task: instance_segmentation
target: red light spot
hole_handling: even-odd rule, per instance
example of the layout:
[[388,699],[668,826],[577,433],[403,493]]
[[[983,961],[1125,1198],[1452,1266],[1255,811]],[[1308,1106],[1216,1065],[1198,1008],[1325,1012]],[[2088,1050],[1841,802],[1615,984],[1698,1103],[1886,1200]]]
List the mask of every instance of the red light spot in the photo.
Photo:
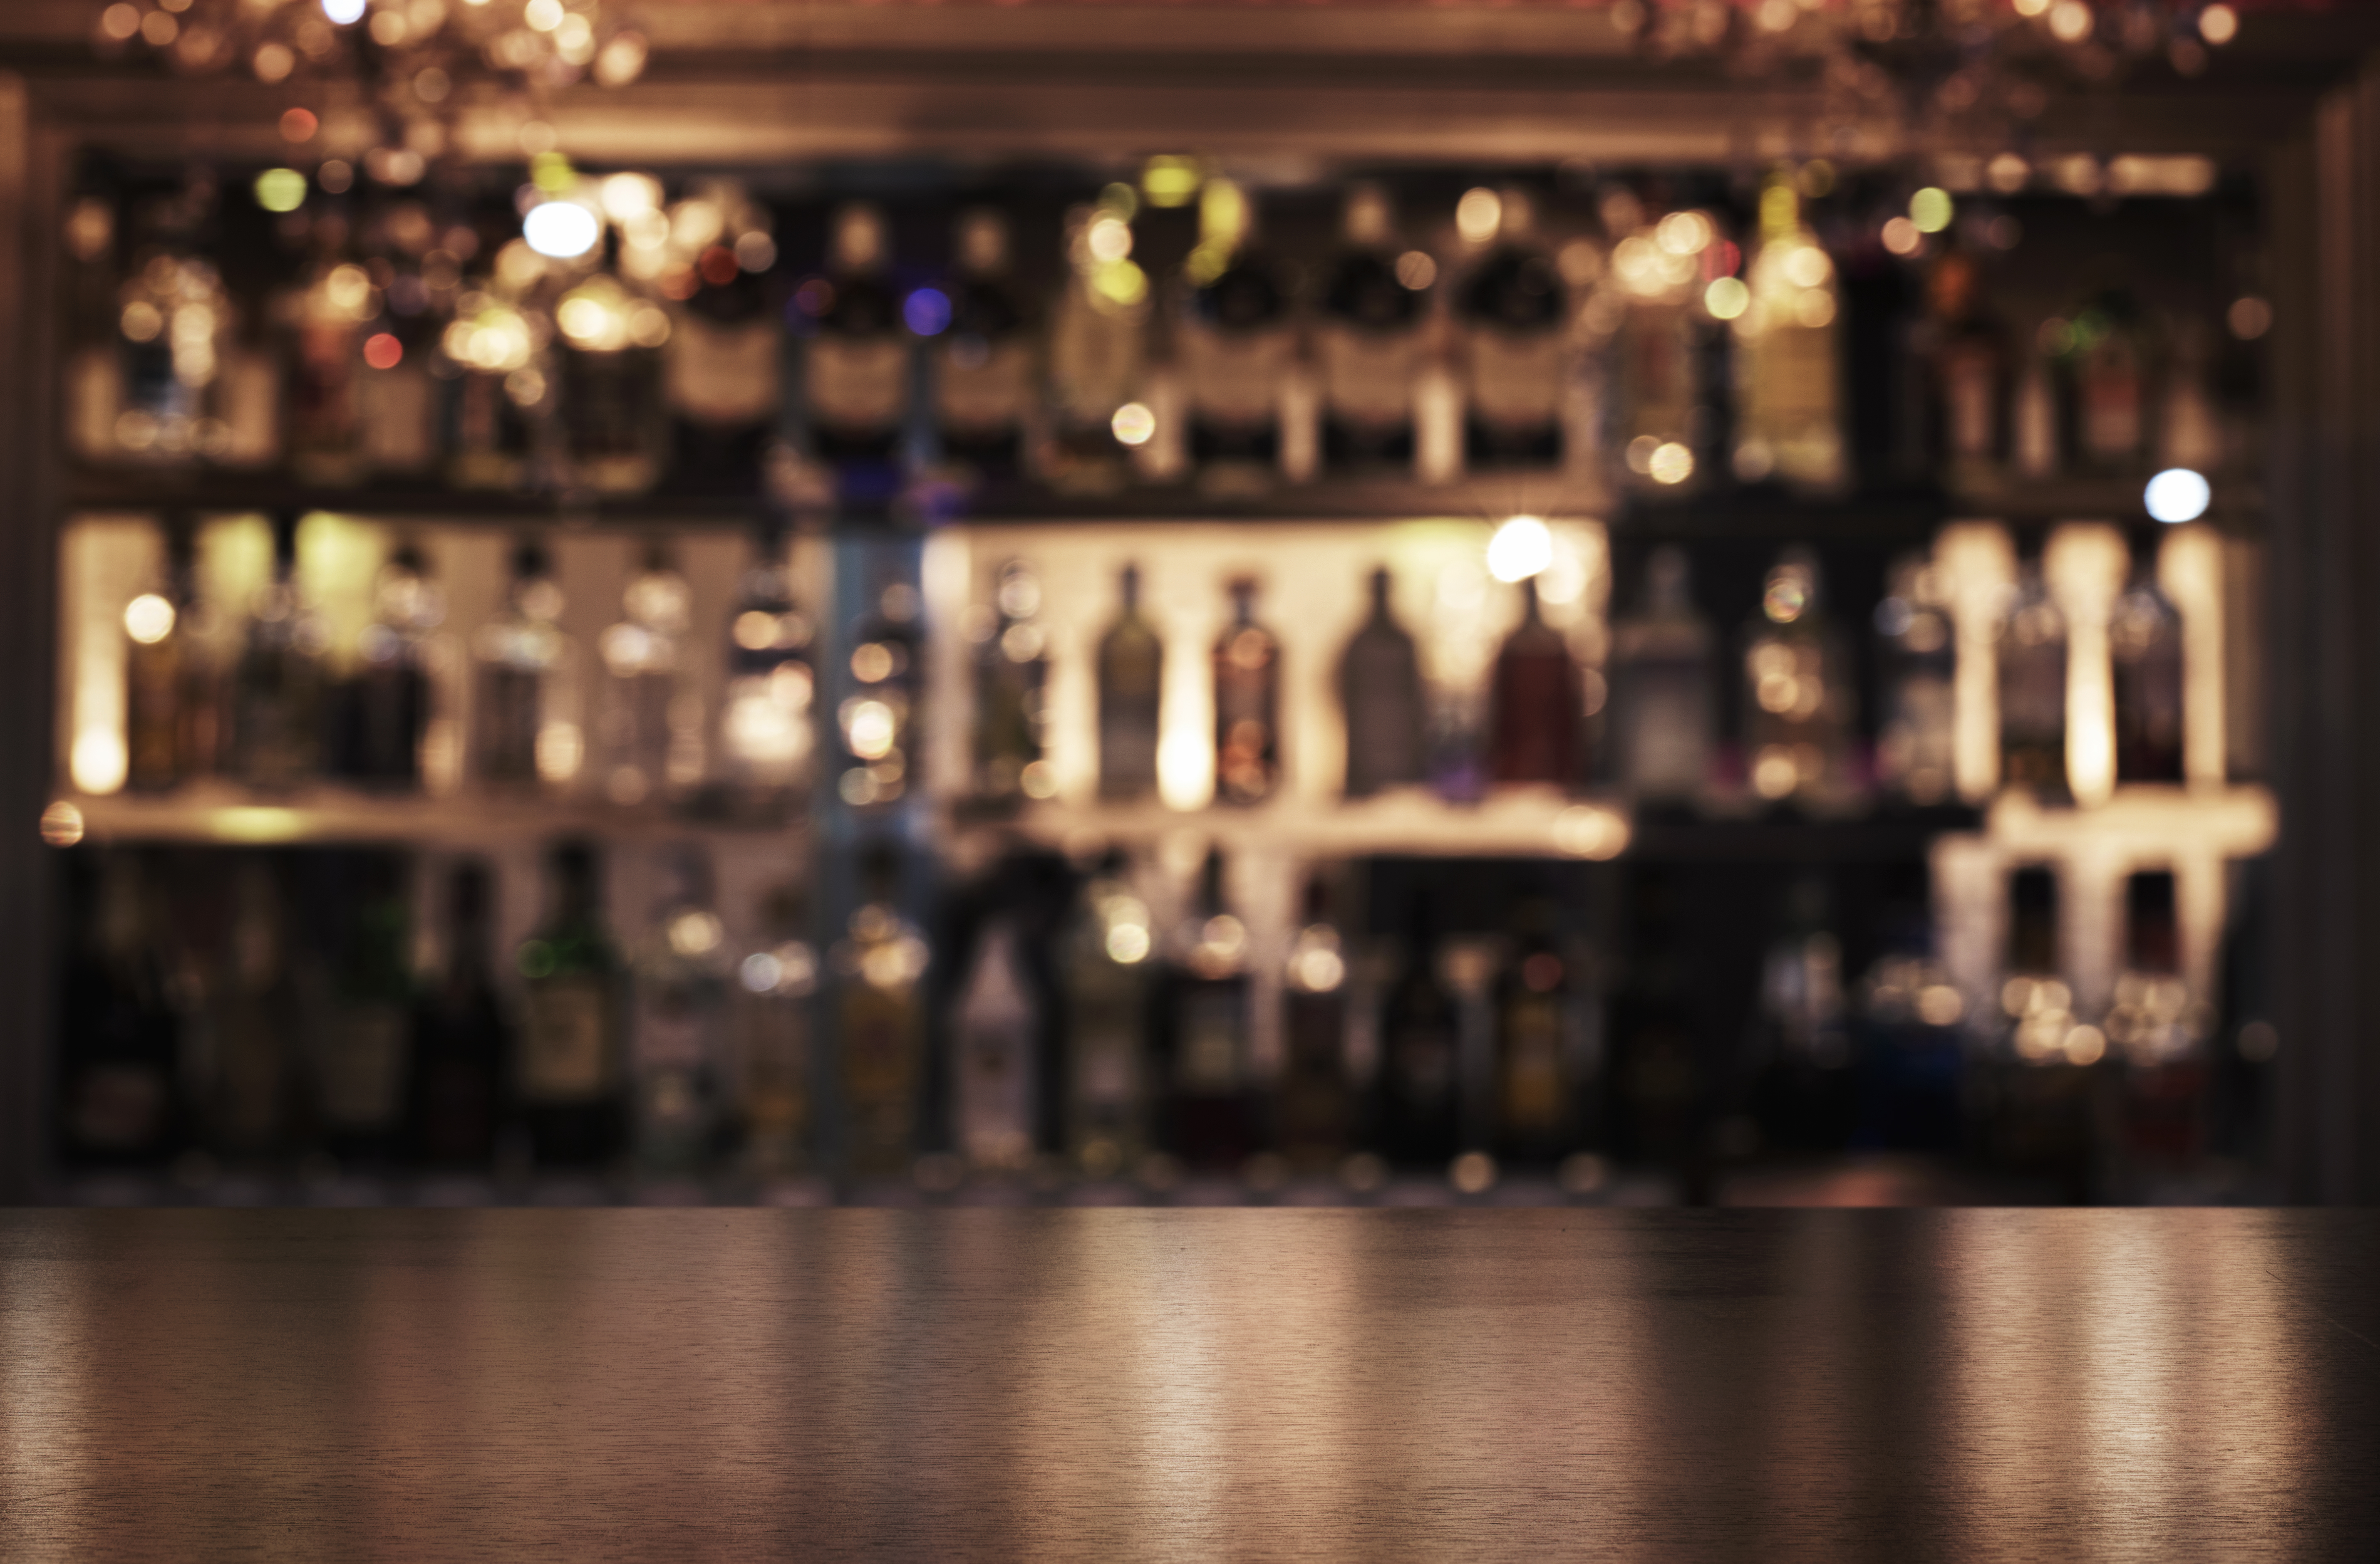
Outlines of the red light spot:
[[312,139],[320,126],[317,115],[301,107],[292,107],[282,115],[279,124],[280,132],[284,139],[292,143],[301,143]]
[[723,247],[714,246],[705,250],[698,260],[698,269],[704,281],[713,285],[724,285],[735,279],[740,269],[734,252]]
[[367,364],[376,370],[391,370],[401,362],[404,353],[403,344],[393,333],[382,333],[370,336],[364,345],[363,353]]

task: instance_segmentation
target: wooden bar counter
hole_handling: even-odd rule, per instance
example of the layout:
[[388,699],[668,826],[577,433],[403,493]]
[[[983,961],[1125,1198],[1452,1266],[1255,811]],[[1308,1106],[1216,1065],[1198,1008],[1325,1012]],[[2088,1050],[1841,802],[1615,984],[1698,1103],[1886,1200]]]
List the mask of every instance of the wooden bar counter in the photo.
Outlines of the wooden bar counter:
[[0,1211],[0,1559],[876,1557],[1079,1558],[2372,1558],[2380,1556],[2380,1211],[1670,1211],[708,1210]]

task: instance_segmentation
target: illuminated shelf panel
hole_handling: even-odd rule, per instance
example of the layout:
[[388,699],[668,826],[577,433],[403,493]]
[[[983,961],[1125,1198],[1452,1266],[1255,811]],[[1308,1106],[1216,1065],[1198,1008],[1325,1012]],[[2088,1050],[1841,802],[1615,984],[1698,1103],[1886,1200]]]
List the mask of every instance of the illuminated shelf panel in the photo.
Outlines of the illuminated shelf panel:
[[273,844],[384,843],[492,851],[576,835],[608,841],[711,840],[725,844],[799,841],[807,832],[802,823],[739,826],[577,803],[532,799],[382,797],[329,789],[268,801],[239,792],[195,789],[169,797],[66,794],[61,801],[79,811],[84,839],[97,841],[267,845]]
[[1257,806],[1175,810],[1158,804],[1036,805],[1002,819],[962,820],[954,827],[962,838],[1017,838],[1076,853],[1096,851],[1102,844],[1157,842],[1188,833],[1228,852],[1321,858],[1395,854],[1419,855],[1610,858],[1626,850],[1632,829],[1625,806],[1536,790],[1494,797],[1476,806],[1456,806],[1416,792],[1318,806],[1290,798]]

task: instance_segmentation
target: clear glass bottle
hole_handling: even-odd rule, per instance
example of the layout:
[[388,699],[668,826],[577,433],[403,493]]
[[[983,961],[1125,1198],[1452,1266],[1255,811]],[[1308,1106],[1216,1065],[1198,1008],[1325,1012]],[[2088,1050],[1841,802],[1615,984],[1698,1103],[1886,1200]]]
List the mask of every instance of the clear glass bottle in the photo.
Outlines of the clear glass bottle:
[[455,866],[447,882],[444,965],[422,995],[416,1021],[410,1105],[414,1155],[428,1167],[485,1168],[490,1164],[505,1104],[514,1043],[511,1024],[496,988],[490,959],[493,941],[492,885],[484,865],[468,861]]
[[1201,195],[1199,241],[1185,262],[1186,312],[1176,338],[1186,382],[1191,455],[1210,480],[1260,482],[1283,458],[1283,387],[1296,355],[1297,342],[1290,298],[1271,263],[1254,244],[1254,203],[1230,181],[1209,180]]
[[1038,465],[1052,486],[1070,492],[1106,493],[1123,488],[1129,475],[1126,457],[1160,443],[1153,414],[1148,430],[1132,429],[1140,443],[1127,447],[1116,433],[1119,412],[1148,393],[1148,336],[1152,309],[1150,279],[1131,257],[1135,203],[1127,191],[1113,187],[1098,203],[1075,207],[1067,212],[1065,241],[1070,275],[1054,306],[1050,323],[1048,407],[1052,435]]
[[444,620],[443,594],[431,579],[420,549],[407,542],[394,549],[373,582],[373,619],[358,638],[358,665],[342,691],[335,768],[344,778],[375,788],[400,791],[417,790],[423,782],[423,742],[433,713],[432,637]]
[[518,969],[525,983],[520,1034],[514,1063],[513,1095],[540,1166],[601,1166],[625,1150],[629,1125],[625,968],[602,916],[599,865],[591,844],[566,841],[550,854],[552,898],[547,921],[518,951]]
[[1099,793],[1103,799],[1121,802],[1146,799],[1157,791],[1159,725],[1164,653],[1161,640],[1139,609],[1140,579],[1137,566],[1126,565],[1120,577],[1121,613],[1099,643],[1098,659]]
[[354,485],[365,471],[364,422],[358,390],[364,366],[361,352],[363,323],[382,311],[382,294],[365,267],[353,259],[347,248],[348,222],[342,214],[325,214],[312,225],[314,253],[302,278],[283,299],[280,311],[290,333],[285,420],[287,451],[292,473],[304,482],[334,486]]
[[761,941],[739,963],[732,1016],[735,1101],[742,1136],[741,1161],[746,1173],[763,1178],[790,1176],[809,1166],[812,1152],[813,1113],[812,1008],[819,973],[807,902],[798,886],[788,884],[768,893],[760,909]]
[[2022,567],[2015,593],[1998,627],[1997,668],[2002,782],[2052,800],[2067,796],[2068,631],[2065,616],[2048,591],[2039,562],[2033,561]]
[[124,616],[126,637],[127,785],[135,792],[162,794],[214,769],[219,715],[212,667],[203,644],[204,608],[196,594],[194,527],[186,515],[170,518],[165,528],[166,565],[158,589],[140,594],[128,603]]
[[2117,781],[2123,782],[2178,782],[2183,780],[2183,734],[2184,707],[2182,625],[2179,611],[2158,586],[2153,565],[2140,571],[2115,605],[2108,627],[2112,663]]
[[548,370],[549,350],[539,346],[542,333],[516,293],[498,276],[479,279],[456,297],[455,317],[442,334],[443,369],[448,375],[444,442],[447,479],[458,490],[513,491],[526,487],[537,471],[540,443],[554,402]]
[[1242,576],[1229,583],[1234,616],[1217,642],[1212,654],[1214,685],[1217,800],[1229,805],[1256,805],[1272,796],[1280,782],[1280,644],[1276,637],[1254,619],[1255,579]]
[[722,1071],[729,952],[721,918],[713,909],[709,862],[699,848],[682,846],[668,851],[662,867],[661,899],[635,961],[633,1059],[637,1159],[648,1173],[683,1175],[699,1172],[708,1163],[723,1131]]
[[1717,639],[1713,627],[1693,604],[1687,555],[1673,545],[1655,550],[1646,565],[1645,596],[1639,612],[1615,626],[1613,643],[1612,735],[1617,748],[1618,778],[1633,795],[1649,800],[1692,801],[1708,785],[1716,730]]
[[1817,559],[1808,549],[1789,548],[1767,574],[1760,609],[1744,634],[1744,747],[1752,790],[1763,799],[1825,801],[1839,798],[1851,784],[1849,744],[1854,697],[1847,648],[1823,611]]
[[1219,848],[1208,850],[1191,915],[1177,932],[1168,979],[1170,993],[1160,1067],[1166,1092],[1165,1132],[1168,1150],[1190,1166],[1233,1170],[1257,1146],[1256,1105],[1249,1035],[1251,1024],[1247,933],[1244,923],[1228,910],[1223,889],[1224,860]]
[[598,494],[635,494],[652,488],[668,458],[670,430],[665,406],[661,350],[674,331],[670,318],[659,304],[637,292],[617,275],[617,230],[607,228],[602,265],[556,298],[553,308],[560,418],[568,481],[575,488]]
[[479,666],[473,746],[477,773],[483,782],[503,788],[528,788],[544,782],[560,785],[574,778],[583,755],[583,734],[572,719],[568,700],[573,647],[559,624],[565,601],[543,545],[525,540],[513,552],[512,580],[504,610],[477,631],[473,643]]
[[956,237],[957,265],[950,288],[951,321],[932,346],[936,420],[944,458],[972,479],[1012,479],[1024,470],[1028,430],[1034,420],[1035,354],[1031,321],[1010,279],[1009,236],[1005,217],[994,209],[970,210],[960,218]]
[[1044,755],[1048,726],[1046,633],[1038,619],[1043,600],[1039,579],[1024,562],[1011,560],[1000,569],[990,612],[982,617],[981,629],[989,632],[977,650],[975,673],[974,791],[978,802],[998,807],[1054,796],[1054,778]]
[[1498,195],[1498,224],[1492,248],[1462,284],[1457,299],[1468,367],[1467,461],[1476,467],[1551,467],[1561,460],[1563,401],[1571,367],[1566,333],[1569,313],[1566,286],[1556,265],[1536,245],[1531,200],[1524,190],[1507,189]]
[[1956,647],[1946,585],[1938,569],[1913,553],[1894,561],[1888,573],[1888,589],[1875,613],[1885,707],[1876,751],[1879,781],[1907,802],[1922,806],[1939,804],[1951,797],[1955,781],[1953,748]]
[[795,602],[782,527],[772,522],[755,529],[751,558],[740,580],[736,605],[730,621],[720,741],[720,767],[731,816],[761,823],[784,819],[808,785],[814,759],[816,673],[808,652],[814,637],[811,623]]
[[648,546],[640,566],[623,594],[623,619],[603,630],[597,645],[606,673],[598,733],[601,787],[606,799],[625,808],[682,796],[701,781],[704,767],[699,692],[686,676],[686,639],[691,622],[691,589],[665,547],[657,543]]
[[325,630],[302,591],[298,576],[297,516],[285,514],[273,519],[273,561],[272,580],[258,595],[232,674],[228,711],[230,770],[240,782],[261,791],[285,792],[317,779],[322,770]]
[[1339,692],[1346,727],[1345,795],[1358,798],[1424,781],[1427,762],[1427,718],[1416,646],[1411,635],[1397,622],[1390,608],[1391,575],[1383,567],[1370,576],[1371,611],[1366,622],[1348,644],[1340,665]]
[[1499,783],[1553,783],[1566,788],[1575,785],[1582,776],[1585,744],[1583,691],[1579,669],[1567,639],[1542,618],[1535,577],[1525,577],[1519,585],[1524,603],[1523,618],[1500,649],[1490,677],[1489,780]]
[[1035,985],[1023,964],[1026,936],[1015,918],[996,915],[982,926],[952,1014],[953,1143],[970,1165],[980,1169],[1020,1170],[1028,1165],[1040,1137],[1039,1096],[1042,1015]]
[[1318,869],[1306,882],[1300,927],[1286,963],[1283,1002],[1284,1064],[1274,1096],[1274,1144],[1293,1168],[1310,1175],[1334,1171],[1351,1148],[1354,1127],[1354,1104],[1348,1069],[1349,976],[1346,944],[1332,917],[1329,879]]
[[1066,1013],[1069,1024],[1066,1078],[1068,1149],[1086,1177],[1109,1178],[1135,1163],[1147,1148],[1149,1083],[1147,1079],[1151,960],[1156,946],[1149,908],[1133,891],[1123,853],[1111,849],[1086,887],[1065,944]]
[[839,978],[839,1069],[845,1162],[851,1173],[864,1177],[896,1176],[907,1172],[914,1151],[923,1042],[923,999],[919,989],[931,955],[921,931],[899,910],[898,860],[893,848],[880,844],[867,849],[861,864],[864,903],[849,920],[848,932],[833,952]]
[[1423,367],[1434,264],[1418,250],[1402,259],[1395,253],[1394,212],[1384,187],[1364,181],[1350,187],[1344,202],[1342,250],[1323,288],[1315,336],[1321,382],[1323,461],[1332,471],[1410,468],[1414,451],[1414,387]]
[[917,591],[905,580],[887,581],[876,593],[873,610],[854,627],[848,664],[853,691],[838,707],[838,729],[848,761],[838,786],[844,801],[856,807],[895,805],[909,790],[914,779],[924,681]]
[[816,454],[829,463],[890,464],[894,459],[909,402],[911,353],[897,299],[882,277],[889,257],[885,224],[880,210],[864,202],[842,207],[834,215],[826,286],[830,295],[804,350],[804,385]]
[[1830,259],[1801,220],[1799,197],[1790,173],[1770,178],[1760,199],[1761,243],[1746,273],[1751,301],[1734,320],[1737,413],[1735,467],[1742,478],[1773,477],[1801,488],[1826,489],[1840,486],[1848,475],[1842,417],[1834,268]]

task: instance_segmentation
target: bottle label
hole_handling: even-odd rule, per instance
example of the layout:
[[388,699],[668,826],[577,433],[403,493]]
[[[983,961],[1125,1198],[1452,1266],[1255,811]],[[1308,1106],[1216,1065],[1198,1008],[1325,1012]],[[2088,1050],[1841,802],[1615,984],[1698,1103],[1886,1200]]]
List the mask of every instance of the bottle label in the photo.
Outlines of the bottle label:
[[407,1017],[401,1006],[373,1003],[345,1009],[334,1024],[330,1048],[319,1064],[322,1115],[329,1125],[347,1129],[382,1129],[394,1125],[400,1111],[407,1038]]
[[1014,428],[1023,421],[1030,397],[1031,362],[1026,344],[1020,340],[988,343],[978,340],[945,344],[938,353],[935,395],[937,414],[942,425],[965,433],[994,432]]
[[1471,404],[1480,418],[1487,423],[1517,429],[1546,425],[1558,419],[1561,405],[1563,343],[1553,333],[1515,334],[1481,328],[1471,336]]
[[1558,1125],[1562,1107],[1559,1009],[1550,1000],[1536,999],[1518,1004],[1509,1016],[1503,1074],[1502,1110],[1507,1129],[1541,1134]]
[[1181,1012],[1183,1034],[1177,1070],[1178,1084],[1186,1093],[1217,1094],[1237,1089],[1241,1075],[1242,1037],[1245,1023],[1245,994],[1236,987],[1195,990],[1184,998]]
[[2084,362],[2080,379],[2082,444],[2091,456],[2119,462],[2135,456],[2141,444],[2143,430],[2141,384],[2137,370],[2128,354],[2101,347]]
[[823,334],[809,340],[807,352],[807,384],[811,409],[822,424],[847,429],[882,429],[898,423],[907,397],[908,346],[898,337],[847,338]]
[[531,987],[527,1000],[520,1046],[520,1086],[524,1097],[543,1100],[581,1100],[602,1096],[612,1085],[613,1070],[609,1039],[612,995],[608,983],[596,976],[555,977]]
[[780,338],[772,321],[765,319],[733,326],[722,326],[691,314],[681,315],[672,334],[664,367],[664,390],[669,405],[696,423],[728,426],[765,423],[773,418],[780,397]]
[[1992,361],[1986,353],[1952,351],[1944,368],[1947,443],[1953,457],[1973,461],[1987,460],[1993,455],[1998,441],[1998,410]]
[[1287,331],[1275,330],[1244,333],[1223,333],[1195,324],[1184,327],[1182,339],[1192,405],[1198,417],[1217,422],[1244,427],[1259,427],[1273,421],[1278,390],[1291,360],[1294,341]]
[[1332,416],[1350,424],[1377,428],[1402,424],[1411,417],[1414,382],[1419,353],[1418,340],[1412,333],[1377,333],[1331,323],[1317,333],[1325,403]]

